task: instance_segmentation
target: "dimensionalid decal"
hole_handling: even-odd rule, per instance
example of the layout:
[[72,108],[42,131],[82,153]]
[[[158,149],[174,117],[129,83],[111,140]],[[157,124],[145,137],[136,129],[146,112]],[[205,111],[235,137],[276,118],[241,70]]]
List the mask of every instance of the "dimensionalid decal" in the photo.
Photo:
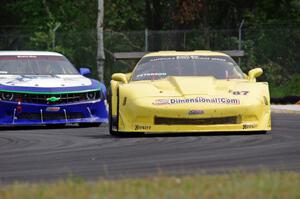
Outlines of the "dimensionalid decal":
[[238,105],[240,104],[240,100],[239,99],[229,98],[211,98],[199,97],[195,97],[193,98],[180,98],[162,99],[157,99],[151,104],[156,105],[171,105],[176,104],[195,103],[204,103],[221,104],[229,104]]

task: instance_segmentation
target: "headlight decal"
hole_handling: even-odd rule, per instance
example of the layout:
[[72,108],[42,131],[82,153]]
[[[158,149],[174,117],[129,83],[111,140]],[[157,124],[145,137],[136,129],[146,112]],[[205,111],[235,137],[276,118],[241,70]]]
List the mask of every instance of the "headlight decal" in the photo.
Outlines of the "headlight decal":
[[12,101],[14,97],[14,94],[9,92],[1,92],[0,96],[1,100],[10,101]]

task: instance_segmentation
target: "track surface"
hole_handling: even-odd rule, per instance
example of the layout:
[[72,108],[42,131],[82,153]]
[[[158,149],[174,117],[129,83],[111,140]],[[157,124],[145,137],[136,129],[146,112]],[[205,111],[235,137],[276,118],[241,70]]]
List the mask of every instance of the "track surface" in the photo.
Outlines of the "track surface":
[[94,180],[102,177],[107,178],[134,177],[154,175],[160,172],[173,175],[192,174],[201,171],[212,173],[228,171],[235,169],[248,169],[253,170],[261,168],[268,168],[278,170],[287,170],[300,171],[300,115],[284,114],[272,114],[272,121],[273,130],[265,135],[234,134],[228,135],[210,134],[153,136],[125,138],[119,138],[111,137],[108,133],[107,126],[96,128],[83,128],[73,127],[61,129],[48,129],[44,128],[20,129],[12,128],[0,129],[0,183],[10,183],[16,181],[28,181],[32,182],[47,181],[64,178],[71,176],[79,176],[89,180]]

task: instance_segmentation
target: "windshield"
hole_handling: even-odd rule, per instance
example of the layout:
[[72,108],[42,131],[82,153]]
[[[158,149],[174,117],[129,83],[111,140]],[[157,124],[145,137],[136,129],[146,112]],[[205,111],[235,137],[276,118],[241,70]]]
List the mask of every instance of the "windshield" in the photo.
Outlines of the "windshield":
[[170,76],[212,76],[218,79],[242,79],[244,76],[241,70],[237,64],[230,57],[224,56],[205,56],[192,55],[188,56],[158,56],[148,57],[142,58],[138,64],[133,72],[132,81],[147,80],[152,80],[161,79]]
[[65,57],[61,56],[0,56],[0,75],[10,75],[8,74],[17,75],[46,75],[67,74],[78,74],[78,72],[75,68]]

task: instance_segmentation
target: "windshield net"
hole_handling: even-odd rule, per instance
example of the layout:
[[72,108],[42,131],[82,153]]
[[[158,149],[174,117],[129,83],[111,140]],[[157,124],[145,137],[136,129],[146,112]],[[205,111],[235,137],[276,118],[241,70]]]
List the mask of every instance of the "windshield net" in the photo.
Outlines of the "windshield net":
[[0,56],[0,75],[10,75],[8,74],[17,75],[46,75],[67,74],[78,74],[78,72],[75,68],[65,57],[61,56]]
[[152,80],[161,79],[170,76],[212,76],[218,79],[240,79],[245,78],[241,70],[237,64],[230,57],[224,56],[203,56],[191,55],[189,56],[160,56],[146,57],[141,59],[133,72],[132,81],[147,80]]

